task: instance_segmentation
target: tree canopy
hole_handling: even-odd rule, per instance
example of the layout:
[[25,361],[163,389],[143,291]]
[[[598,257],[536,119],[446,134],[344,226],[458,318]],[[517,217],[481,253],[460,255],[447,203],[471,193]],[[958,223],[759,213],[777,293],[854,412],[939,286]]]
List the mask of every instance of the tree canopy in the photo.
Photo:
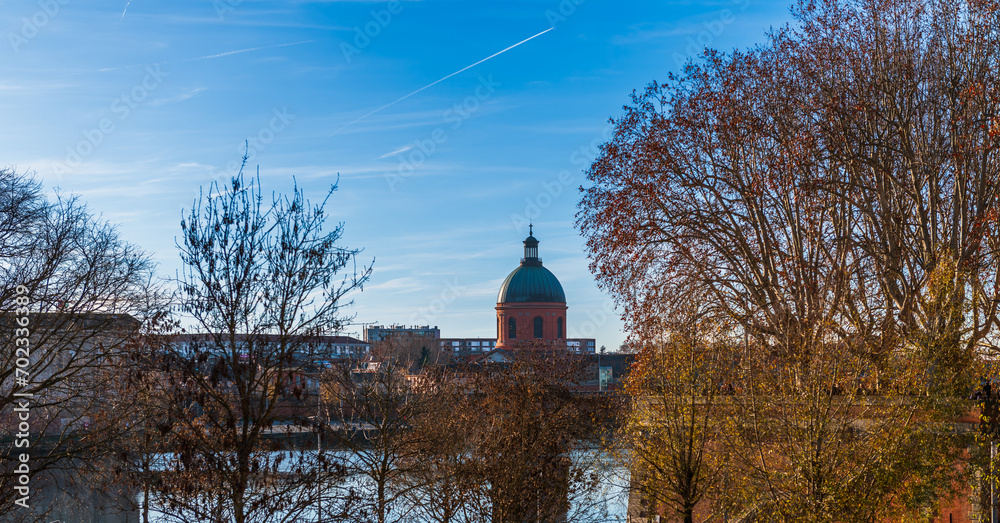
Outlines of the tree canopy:
[[944,381],[959,379],[952,371],[966,364],[974,347],[989,345],[998,320],[998,190],[1000,178],[997,63],[1000,34],[994,2],[900,0],[891,2],[830,0],[799,3],[793,10],[797,24],[773,31],[765,45],[725,54],[707,49],[704,64],[690,63],[684,71],[635,95],[590,169],[578,217],[599,282],[617,297],[633,330],[656,326],[675,297],[692,285],[710,291],[714,315],[734,320],[765,345],[802,351],[815,339],[888,350],[903,344],[926,353]]
[[[1000,43],[1000,3],[957,0],[803,0],[793,7],[794,23],[775,30],[757,47],[725,53],[707,49],[701,60],[633,95],[590,168],[577,217],[598,282],[621,304],[635,347],[652,354],[678,346],[684,312],[693,298],[698,304],[698,323],[714,334],[698,343],[743,347],[708,385],[732,384],[731,411],[705,426],[716,432],[715,440],[697,446],[726,453],[728,496],[714,495],[734,513],[781,521],[869,520],[924,506],[950,490],[959,440],[938,437],[964,409],[981,355],[993,353],[1000,298],[1000,200],[998,47]],[[635,375],[632,412],[643,406],[640,396],[652,394]],[[698,403],[673,394],[678,404]]]

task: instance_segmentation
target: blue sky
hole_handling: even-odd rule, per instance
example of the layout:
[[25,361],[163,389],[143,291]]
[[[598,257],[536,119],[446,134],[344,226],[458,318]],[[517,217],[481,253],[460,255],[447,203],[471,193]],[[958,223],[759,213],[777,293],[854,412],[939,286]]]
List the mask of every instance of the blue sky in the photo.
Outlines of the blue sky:
[[[632,90],[663,78],[706,45],[724,50],[761,43],[767,30],[790,22],[787,3],[754,0],[688,1],[409,1],[405,2],[216,0],[156,2],[150,1],[0,0],[0,164],[37,172],[47,188],[81,195],[93,210],[118,226],[122,237],[152,253],[163,276],[173,276],[180,265],[174,244],[183,208],[189,210],[200,187],[225,178],[250,140],[251,165],[259,166],[264,190],[288,191],[293,175],[313,199],[320,199],[339,174],[339,189],[326,208],[333,219],[347,223],[343,245],[364,248],[363,259],[376,261],[373,279],[354,299],[355,321],[438,325],[445,337],[495,336],[495,299],[501,282],[518,264],[529,218],[534,221],[543,262],[562,282],[568,299],[568,335],[597,338],[598,345],[616,348],[626,336],[609,296],[598,288],[589,270],[583,240],[573,226],[583,173]],[[412,95],[405,96],[534,35],[538,36]]]

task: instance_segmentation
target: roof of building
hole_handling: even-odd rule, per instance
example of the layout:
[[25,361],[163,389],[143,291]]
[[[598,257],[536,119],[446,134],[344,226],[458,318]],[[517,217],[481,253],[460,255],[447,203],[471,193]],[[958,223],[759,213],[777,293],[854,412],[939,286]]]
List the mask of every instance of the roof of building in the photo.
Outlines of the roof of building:
[[[319,335],[317,336],[297,336],[289,337],[289,339],[298,342],[309,344],[330,344],[369,345],[369,343],[349,336],[327,336]],[[173,341],[179,343],[212,343],[217,340],[221,341],[225,339],[226,334],[222,333],[190,333],[175,335],[170,338]],[[253,337],[255,341],[267,343],[278,343],[281,339],[280,335],[268,334],[261,334]],[[234,341],[241,342],[248,341],[251,337],[244,334],[237,334]]]
[[538,241],[533,235],[533,231],[529,231],[529,235],[524,241],[525,256],[521,261],[520,266],[510,273],[501,286],[497,299],[497,303],[518,303],[533,302],[566,303],[565,293],[558,279],[547,269],[543,267],[541,259],[538,255]]
[[[120,329],[128,331],[134,331],[139,328],[141,322],[129,314],[121,313],[78,312],[66,311],[33,313],[27,313],[28,320],[33,329],[67,329],[72,328],[83,329],[106,330]],[[17,315],[7,311],[0,313],[0,326],[13,325],[18,318],[24,317],[24,314]]]
[[566,299],[562,286],[556,277],[547,269],[541,266],[526,266],[522,265],[510,273],[501,286],[497,301],[499,303],[524,302],[554,302],[565,303]]

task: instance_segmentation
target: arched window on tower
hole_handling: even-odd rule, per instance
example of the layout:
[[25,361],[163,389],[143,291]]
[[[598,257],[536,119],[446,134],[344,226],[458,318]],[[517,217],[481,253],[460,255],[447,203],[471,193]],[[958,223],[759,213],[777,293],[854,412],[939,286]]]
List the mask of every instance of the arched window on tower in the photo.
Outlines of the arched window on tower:
[[543,318],[537,315],[534,319],[534,338],[539,339],[543,338]]
[[556,338],[558,339],[562,339],[563,337],[563,332],[564,326],[563,319],[564,318],[561,317],[557,318],[557,331]]
[[517,332],[516,319],[512,316],[508,321],[508,339],[516,339],[516,330]]

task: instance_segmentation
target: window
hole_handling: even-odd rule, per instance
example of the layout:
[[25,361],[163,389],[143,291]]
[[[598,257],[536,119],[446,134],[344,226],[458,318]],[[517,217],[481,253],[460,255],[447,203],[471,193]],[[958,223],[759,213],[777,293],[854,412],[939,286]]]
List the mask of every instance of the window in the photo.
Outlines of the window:
[[543,318],[537,315],[534,319],[534,336],[537,340],[543,338]]
[[557,329],[556,338],[558,339],[562,339],[563,337],[563,332],[564,326],[563,319],[564,318],[561,317],[557,318]]
[[508,321],[508,338],[512,339],[516,339],[516,319],[512,317]]

